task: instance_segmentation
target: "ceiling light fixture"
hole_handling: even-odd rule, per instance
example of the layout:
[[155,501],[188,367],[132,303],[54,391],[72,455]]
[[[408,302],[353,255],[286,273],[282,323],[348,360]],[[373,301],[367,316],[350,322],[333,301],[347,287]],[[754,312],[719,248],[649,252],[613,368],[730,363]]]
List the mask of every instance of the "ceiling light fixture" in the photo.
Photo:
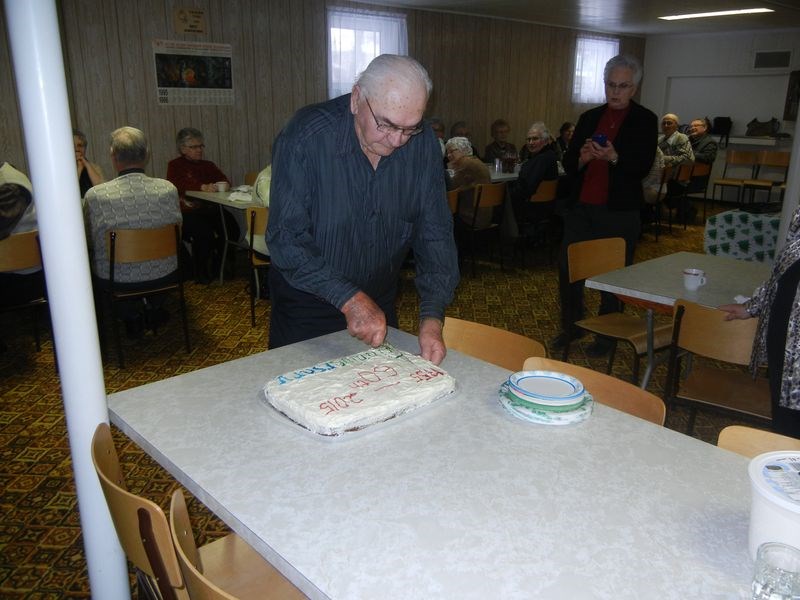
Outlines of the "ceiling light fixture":
[[711,17],[737,15],[774,12],[774,10],[766,8],[750,8],[752,9],[730,10],[720,11],[700,13],[663,16],[657,18],[664,20],[676,20],[702,18]]

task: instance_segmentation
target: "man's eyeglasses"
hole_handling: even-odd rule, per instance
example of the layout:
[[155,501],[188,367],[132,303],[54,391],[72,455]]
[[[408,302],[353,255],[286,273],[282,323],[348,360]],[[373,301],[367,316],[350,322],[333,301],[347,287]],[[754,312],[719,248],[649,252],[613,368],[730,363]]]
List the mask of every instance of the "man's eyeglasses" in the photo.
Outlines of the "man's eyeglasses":
[[612,90],[616,90],[625,91],[634,87],[633,83],[627,82],[618,83],[607,81],[605,81],[605,86]]
[[526,141],[530,142],[534,142],[539,141],[543,138],[536,136],[529,136],[531,137],[526,137]]
[[203,149],[205,148],[205,144],[197,144],[193,145],[188,145],[185,147],[191,150]]
[[660,123],[663,125],[670,125],[675,124],[675,121],[668,120],[664,120]]
[[364,96],[365,101],[375,122],[377,130],[386,133],[399,133],[405,136],[413,136],[419,134],[423,129],[422,122],[413,127],[399,127],[394,124],[379,122],[369,102],[368,98]]

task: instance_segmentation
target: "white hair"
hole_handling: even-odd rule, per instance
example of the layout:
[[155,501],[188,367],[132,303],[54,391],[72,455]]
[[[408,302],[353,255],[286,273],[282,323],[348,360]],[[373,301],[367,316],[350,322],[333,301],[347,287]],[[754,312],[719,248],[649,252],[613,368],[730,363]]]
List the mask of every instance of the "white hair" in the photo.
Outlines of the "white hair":
[[412,57],[388,54],[382,54],[372,60],[365,70],[359,74],[355,82],[365,93],[367,97],[374,97],[380,93],[385,81],[391,77],[408,87],[423,85],[429,98],[433,87],[432,82],[425,68]]
[[471,142],[465,137],[454,137],[449,139],[446,143],[445,148],[448,149],[458,150],[467,156],[471,156],[473,154]]

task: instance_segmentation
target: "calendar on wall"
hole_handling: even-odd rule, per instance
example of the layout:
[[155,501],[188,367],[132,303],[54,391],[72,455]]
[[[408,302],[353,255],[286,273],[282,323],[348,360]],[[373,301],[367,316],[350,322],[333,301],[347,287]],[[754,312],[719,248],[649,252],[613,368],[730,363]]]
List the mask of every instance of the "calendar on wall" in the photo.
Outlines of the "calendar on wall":
[[232,45],[203,42],[153,40],[156,79],[157,101],[159,105],[233,105],[234,93],[232,77]]

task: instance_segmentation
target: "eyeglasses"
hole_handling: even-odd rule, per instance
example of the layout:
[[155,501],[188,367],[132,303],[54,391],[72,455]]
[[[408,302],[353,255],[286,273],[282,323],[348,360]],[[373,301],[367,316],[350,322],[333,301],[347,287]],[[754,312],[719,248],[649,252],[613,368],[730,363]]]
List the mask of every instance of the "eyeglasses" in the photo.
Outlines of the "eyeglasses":
[[614,90],[625,91],[634,87],[632,83],[628,82],[618,83],[607,81],[605,81],[605,84],[609,89]]
[[422,122],[413,127],[399,127],[394,124],[379,122],[369,102],[368,98],[364,96],[365,101],[375,122],[377,131],[388,133],[399,133],[405,136],[413,136],[419,134],[423,129]]
[[660,123],[663,125],[670,125],[675,124],[675,121],[669,120],[664,120]]
[[536,136],[532,136],[530,137],[526,137],[526,141],[530,142],[534,142],[539,141],[543,138]]
[[193,145],[189,145],[185,146],[187,148],[191,150],[203,149],[205,148],[205,144],[197,144]]

